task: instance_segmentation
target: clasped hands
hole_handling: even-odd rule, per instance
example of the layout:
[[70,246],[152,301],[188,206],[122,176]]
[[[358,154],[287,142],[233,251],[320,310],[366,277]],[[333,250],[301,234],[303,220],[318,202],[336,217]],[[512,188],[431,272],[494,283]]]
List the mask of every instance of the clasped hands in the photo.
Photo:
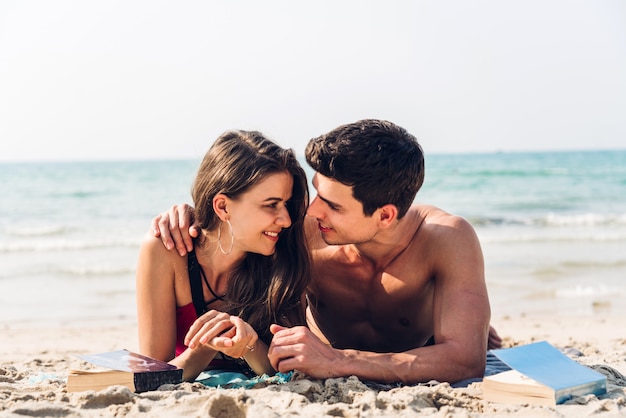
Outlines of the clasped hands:
[[258,338],[257,334],[249,324],[237,316],[230,315],[226,313],[214,310],[210,310],[198,318],[191,326],[185,337],[184,343],[191,349],[195,349],[201,347],[206,347],[223,353],[228,356],[235,358],[243,358],[245,355],[254,350]]
[[[343,358],[340,353],[322,342],[306,327],[287,328],[274,324],[269,329],[275,335],[268,351],[268,357],[272,366],[276,371],[287,372],[296,369],[312,377],[321,378],[329,377],[336,373],[335,367],[340,363]],[[185,338],[185,344],[191,349],[204,347],[221,352],[233,358],[241,358],[253,350],[259,337],[250,325],[239,317],[230,315],[219,311],[212,310],[199,317],[190,328]]]

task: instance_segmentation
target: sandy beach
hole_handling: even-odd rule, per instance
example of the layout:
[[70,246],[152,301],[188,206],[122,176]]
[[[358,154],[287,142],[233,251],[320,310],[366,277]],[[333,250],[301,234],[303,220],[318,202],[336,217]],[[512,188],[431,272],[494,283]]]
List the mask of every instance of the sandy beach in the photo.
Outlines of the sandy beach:
[[604,365],[620,373],[609,377],[608,393],[600,397],[591,396],[579,397],[556,407],[496,404],[483,401],[480,382],[465,388],[452,388],[446,383],[400,387],[391,389],[368,386],[354,377],[322,380],[311,380],[297,374],[291,382],[284,384],[263,384],[251,389],[218,389],[190,383],[161,387],[160,390],[137,394],[119,386],[96,392],[66,393],[65,384],[68,369],[80,365],[76,355],[94,353],[126,348],[137,349],[136,325],[128,321],[88,326],[79,322],[64,325],[41,327],[12,327],[4,323],[1,329],[0,352],[0,417],[35,416],[39,417],[162,416],[190,416],[233,417],[256,416],[301,416],[306,417],[329,416],[354,417],[412,416],[483,417],[523,416],[544,417],[616,417],[626,415],[626,383],[618,374],[626,374],[626,318],[607,315],[564,317],[528,316],[494,318],[492,322],[504,338],[505,347],[544,339],[574,355],[577,361],[593,367]]
[[[196,163],[191,161],[82,163],[2,166],[5,190],[0,209],[0,408],[0,417],[47,416],[70,417],[198,416],[231,417],[301,416],[380,417],[391,416],[484,417],[626,417],[626,382],[609,377],[609,393],[600,397],[580,397],[557,407],[494,404],[483,401],[480,383],[456,389],[446,383],[378,389],[355,378],[310,380],[298,375],[289,383],[249,389],[218,389],[187,383],[137,395],[117,386],[100,392],[66,393],[65,380],[69,369],[80,365],[77,355],[138,348],[134,276],[139,245],[152,216],[173,203],[184,201]],[[626,289],[625,284],[626,206],[624,188],[626,152],[617,154],[607,153],[462,155],[433,157],[422,199],[466,216],[476,227],[483,249],[494,325],[508,346],[546,340],[584,364],[626,374]],[[537,176],[537,158],[543,166],[564,168]],[[508,166],[522,167],[512,175]],[[465,170],[455,171],[461,162]]]
[[[0,417],[222,417],[439,417],[626,418],[626,124],[626,1],[401,1],[283,2],[0,0],[0,386]],[[554,407],[487,402],[480,381],[461,388],[435,381],[414,385],[381,385],[351,377],[317,380],[296,371],[287,383],[265,382],[246,388],[217,388],[186,382],[138,394],[118,385],[99,391],[67,392],[69,370],[86,367],[78,356],[126,349],[138,352],[136,277],[139,250],[155,216],[181,202],[207,208],[191,192],[203,157],[220,133],[238,129],[259,132],[294,152],[308,179],[310,203],[317,197],[313,169],[306,161],[307,143],[339,126],[367,118],[386,119],[415,135],[425,156],[425,178],[414,202],[435,206],[467,220],[474,227],[482,249],[493,324],[507,348],[546,340],[574,360],[607,375],[608,393],[577,397]],[[434,254],[450,263],[449,255],[435,247],[414,255],[413,264],[430,265]],[[256,220],[256,210],[230,234],[249,250],[247,225]],[[322,226],[359,228],[341,214],[320,219]],[[359,239],[371,232],[367,220],[363,234],[345,230]],[[433,281],[439,281],[441,269],[433,269]],[[322,186],[321,200],[333,199]],[[425,320],[398,312],[411,322]],[[454,319],[476,315],[470,309]],[[443,274],[447,284],[458,278]]]

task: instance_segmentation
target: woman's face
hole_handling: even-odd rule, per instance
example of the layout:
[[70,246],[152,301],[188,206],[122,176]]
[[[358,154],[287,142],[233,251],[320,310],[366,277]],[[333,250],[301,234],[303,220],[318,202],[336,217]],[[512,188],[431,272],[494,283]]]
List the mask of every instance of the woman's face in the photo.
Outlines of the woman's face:
[[[257,253],[264,255],[273,255],[281,231],[291,226],[291,220],[287,207],[288,200],[292,197],[293,183],[293,178],[288,172],[282,172],[269,175],[246,192],[238,196],[235,200],[229,198],[227,208],[234,235],[234,251],[239,251]],[[230,232],[227,225],[221,225],[221,234],[222,246],[227,250],[230,246]]]

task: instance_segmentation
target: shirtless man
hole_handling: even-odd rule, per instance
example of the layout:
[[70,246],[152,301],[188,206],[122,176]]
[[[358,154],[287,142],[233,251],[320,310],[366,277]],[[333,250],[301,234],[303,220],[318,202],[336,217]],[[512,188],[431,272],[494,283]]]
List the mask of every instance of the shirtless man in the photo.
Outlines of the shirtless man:
[[[277,325],[270,326],[274,337],[268,352],[272,367],[282,372],[296,369],[312,377],[324,378],[354,375],[366,381],[413,383],[434,380],[452,382],[484,376],[487,346],[500,346],[499,336],[489,327],[490,309],[485,281],[482,251],[474,230],[468,222],[433,206],[412,203],[424,179],[424,162],[422,150],[414,136],[388,121],[362,120],[336,129],[310,141],[306,149],[306,160],[316,172],[312,183],[318,194],[309,205],[306,229],[312,260],[312,281],[307,292],[309,327],[284,328]],[[153,219],[153,228],[169,249],[176,247],[183,252],[191,248],[190,234],[194,236],[189,205],[181,205]]]

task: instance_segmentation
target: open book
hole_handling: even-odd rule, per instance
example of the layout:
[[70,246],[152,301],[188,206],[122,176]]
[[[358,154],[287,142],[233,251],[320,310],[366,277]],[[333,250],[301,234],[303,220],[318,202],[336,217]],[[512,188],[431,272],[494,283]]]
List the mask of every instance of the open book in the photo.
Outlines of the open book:
[[135,392],[143,392],[153,390],[164,384],[174,384],[182,382],[183,370],[165,362],[145,356],[126,350],[119,350],[110,352],[77,357],[102,368],[95,370],[69,370],[66,388],[68,392],[91,390],[101,390],[113,385],[123,385]]
[[505,349],[491,350],[493,354],[513,369],[485,377],[482,386],[484,399],[492,402],[513,403],[524,403],[542,405],[554,405],[562,403],[573,397],[589,394],[600,395],[606,393],[606,377],[602,374],[595,371],[571,359],[546,341]]

